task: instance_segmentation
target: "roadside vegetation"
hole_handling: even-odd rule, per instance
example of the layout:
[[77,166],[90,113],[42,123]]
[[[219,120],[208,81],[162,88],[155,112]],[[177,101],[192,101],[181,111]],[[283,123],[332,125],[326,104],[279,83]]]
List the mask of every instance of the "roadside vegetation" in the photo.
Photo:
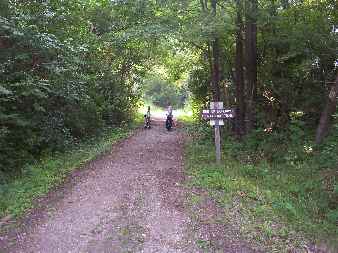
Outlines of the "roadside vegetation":
[[[337,143],[338,45],[338,18],[336,1],[234,0],[109,1],[105,0],[39,1],[24,1],[2,0],[0,4],[0,190],[5,199],[0,204],[0,217],[9,213],[21,214],[35,196],[44,193],[62,177],[73,165],[66,166],[58,173],[59,154],[65,154],[70,150],[82,152],[81,146],[105,132],[113,139],[122,137],[127,130],[119,130],[131,122],[144,99],[159,107],[166,107],[170,102],[175,109],[188,104],[192,111],[195,122],[199,122],[202,109],[208,108],[211,101],[223,101],[225,108],[234,108],[236,117],[226,125],[223,135],[224,165],[214,166],[210,128],[193,124],[189,127],[192,140],[187,149],[188,167],[196,185],[210,190],[218,201],[232,213],[227,203],[236,203],[237,214],[244,219],[238,226],[243,228],[243,233],[270,249],[276,247],[277,251],[287,245],[306,244],[302,237],[314,242],[337,237],[338,205],[338,147]],[[45,172],[39,168],[45,163],[53,168]],[[91,147],[109,145],[99,141]],[[38,181],[47,181],[40,187]],[[93,156],[85,156],[84,161]]]
[[137,87],[141,74],[134,66],[147,59],[141,46],[129,41],[122,42],[116,36],[114,42],[102,35],[109,33],[111,17],[119,15],[108,6],[103,6],[90,1],[61,2],[57,1],[44,2],[34,1],[1,1],[0,7],[0,184],[7,182],[9,178],[20,177],[26,164],[45,156],[49,153],[65,151],[72,145],[96,136],[107,127],[121,127],[132,119],[141,93]]
[[21,215],[33,207],[34,200],[48,193],[54,187],[62,183],[75,169],[79,169],[87,163],[100,155],[110,151],[113,144],[125,138],[129,137],[133,130],[143,122],[143,118],[139,115],[134,123],[120,128],[106,128],[97,136],[90,138],[75,145],[69,146],[67,150],[47,155],[23,167],[21,176],[0,185],[0,217],[16,217]]
[[[190,10],[195,9],[183,20],[190,24],[187,39],[197,48],[194,52],[200,56],[188,73],[187,86],[191,94],[191,106],[194,122],[187,129],[191,136],[186,151],[187,167],[192,186],[208,190],[210,194],[225,211],[226,216],[223,222],[236,225],[244,237],[268,252],[287,252],[295,248],[308,252],[324,244],[323,252],[337,252],[338,224],[338,147],[337,143],[338,135],[337,106],[338,83],[336,54],[332,49],[337,50],[337,4],[330,1],[212,1],[200,1],[199,13],[191,4]],[[225,124],[222,133],[223,162],[219,167],[214,163],[215,157],[212,128],[201,121],[201,110],[209,108],[211,101],[222,101],[225,108],[234,108],[236,117]],[[195,39],[197,34],[201,35],[198,45]],[[202,22],[204,30],[198,30]]]
[[[268,252],[288,252],[295,249],[307,252],[315,247],[320,248],[325,252],[336,252],[338,245],[337,213],[338,199],[337,183],[334,179],[337,175],[336,165],[338,148],[336,144],[337,137],[333,137],[324,145],[315,149],[311,148],[310,142],[300,137],[290,140],[287,135],[278,133],[268,133],[262,130],[255,133],[242,142],[237,142],[229,132],[224,130],[222,162],[219,166],[215,164],[215,154],[213,141],[212,128],[204,123],[190,123],[185,119],[185,129],[189,136],[186,148],[186,161],[187,173],[190,177],[188,184],[192,187],[196,187],[207,191],[210,195],[224,211],[224,219],[218,222],[234,225],[241,232],[241,236],[261,249],[265,249]],[[288,136],[292,137],[296,132]]]

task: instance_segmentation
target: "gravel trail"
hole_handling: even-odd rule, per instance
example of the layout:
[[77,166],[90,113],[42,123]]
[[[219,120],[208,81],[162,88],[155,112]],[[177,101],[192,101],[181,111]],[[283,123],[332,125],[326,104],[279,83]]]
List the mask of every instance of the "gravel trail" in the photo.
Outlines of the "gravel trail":
[[[114,147],[111,153],[104,155],[88,164],[82,170],[75,172],[65,184],[49,194],[36,210],[29,214],[18,228],[5,238],[0,239],[0,252],[32,252],[36,253],[55,252],[103,252],[112,253],[137,252],[154,253],[240,252],[253,252],[240,244],[235,247],[224,247],[220,245],[217,250],[204,250],[198,245],[195,233],[199,226],[190,217],[191,212],[186,204],[187,190],[184,186],[185,179],[183,169],[183,147],[184,137],[182,131],[176,130],[170,132],[166,131],[162,121],[155,121],[151,130],[139,130],[133,136]],[[211,234],[217,234],[216,239],[226,232],[217,230],[207,232]],[[204,224],[202,230],[213,230]]]

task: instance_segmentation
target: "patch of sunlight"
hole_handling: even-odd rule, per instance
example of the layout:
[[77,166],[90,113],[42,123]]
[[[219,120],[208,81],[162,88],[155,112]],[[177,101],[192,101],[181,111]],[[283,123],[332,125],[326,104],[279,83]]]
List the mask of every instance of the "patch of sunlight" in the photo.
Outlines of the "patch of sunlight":
[[313,150],[312,146],[306,145],[304,145],[304,151],[308,154],[309,154],[313,152]]
[[[150,106],[151,116],[152,117],[165,119],[167,114],[167,110],[164,108],[159,107],[149,102],[144,102],[138,109],[138,113],[142,114],[146,114],[148,107],[149,106]],[[191,109],[189,108],[184,108],[180,109],[173,110],[173,114],[174,118],[188,117],[192,117],[193,113]]]

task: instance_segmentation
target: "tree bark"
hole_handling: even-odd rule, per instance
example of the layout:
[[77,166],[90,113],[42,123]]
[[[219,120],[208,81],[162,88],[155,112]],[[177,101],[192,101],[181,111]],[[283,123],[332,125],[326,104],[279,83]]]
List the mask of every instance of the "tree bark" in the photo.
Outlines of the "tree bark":
[[244,87],[243,64],[243,38],[242,34],[243,28],[242,15],[241,0],[236,0],[237,14],[237,18],[236,22],[237,27],[236,40],[236,47],[235,68],[235,72],[236,94],[236,133],[239,138],[245,133],[245,110],[244,91]]
[[203,0],[200,0],[201,8],[202,8],[202,12],[205,12],[206,9],[205,4]]
[[[212,77],[212,84],[213,100],[216,101],[220,101],[221,97],[220,87],[219,82],[220,84],[220,45],[219,38],[216,30],[215,32],[214,39],[212,43],[212,54],[213,58]],[[214,17],[216,18],[217,4],[217,0],[211,0],[212,12]]]
[[320,121],[317,128],[315,142],[316,144],[320,144],[323,140],[328,134],[329,132],[332,115],[336,112],[337,101],[338,89],[338,73],[335,80],[330,90],[330,92],[327,99],[326,105],[321,115]]
[[[213,61],[212,52],[210,44],[210,42],[208,42],[207,45],[207,53],[206,51],[208,59],[208,60],[210,71],[211,76],[212,78],[213,68]],[[210,79],[211,81],[211,78]]]
[[219,39],[217,38],[214,39],[212,47],[213,61],[213,66],[212,71],[213,69],[212,76],[212,80],[213,100],[216,101],[220,101],[221,98],[220,93],[221,95],[220,88],[220,84],[219,86],[220,80],[220,63],[219,44]]
[[246,27],[245,31],[246,53],[246,67],[247,89],[247,109],[246,113],[247,119],[247,131],[250,132],[255,127],[256,123],[256,110],[257,88],[257,24],[256,26],[257,18],[257,0],[250,0],[246,2],[249,4],[246,8]]

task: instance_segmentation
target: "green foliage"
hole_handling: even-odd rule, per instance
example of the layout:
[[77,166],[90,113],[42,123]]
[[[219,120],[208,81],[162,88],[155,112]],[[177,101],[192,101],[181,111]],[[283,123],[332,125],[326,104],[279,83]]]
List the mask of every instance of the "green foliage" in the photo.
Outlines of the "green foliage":
[[30,165],[26,165],[23,169],[22,176],[8,183],[4,183],[0,184],[0,217],[11,215],[17,216],[22,214],[33,206],[32,201],[38,197],[42,196],[55,186],[61,183],[73,170],[78,168],[99,155],[110,150],[112,143],[126,137],[130,134],[130,128],[110,128],[104,130],[99,137],[89,139],[75,146],[66,152],[59,153],[53,156],[47,156]]
[[169,83],[165,81],[157,80],[149,80],[145,85],[144,89],[145,95],[145,99],[148,100],[157,106],[164,108],[170,105],[177,109],[179,108],[183,108],[185,104],[187,96],[186,92],[183,88],[179,88],[174,85]]
[[[318,152],[319,152],[318,156],[314,157],[314,158],[319,165],[323,168],[334,168],[337,166],[338,162],[338,158],[337,153],[338,155],[338,146],[337,142],[338,136],[338,122],[336,121],[333,125],[332,127],[331,134],[319,148],[318,146]],[[337,120],[337,115],[336,113],[335,119]]]
[[[132,21],[112,24],[114,15],[121,15],[123,4],[114,4],[103,1],[81,1],[75,0],[68,2],[11,1],[11,4],[1,2],[0,31],[0,169],[2,177],[6,174],[18,175],[22,166],[48,152],[63,151],[68,147],[82,139],[96,135],[106,126],[117,126],[122,125],[133,117],[140,95],[137,87],[143,73],[136,65],[150,58],[144,51],[150,42],[137,43],[137,37],[132,40],[125,40],[121,34],[115,32],[123,29],[127,29],[126,25],[132,25]],[[137,18],[139,6],[132,5],[128,12],[131,18]],[[124,39],[123,43],[115,42]]]
[[[336,172],[337,149],[333,149],[329,141],[317,150],[312,150],[306,139],[306,134],[299,129],[303,125],[296,122],[297,127],[277,133],[263,131],[258,131],[245,141],[239,142],[229,137],[223,140],[223,162],[219,167],[214,163],[215,157],[212,141],[211,129],[206,129],[199,124],[189,124],[186,129],[190,136],[190,140],[186,148],[186,162],[191,179],[190,185],[208,190],[211,196],[225,209],[228,216],[227,221],[236,226],[241,228],[242,235],[249,240],[253,240],[268,251],[282,251],[286,249],[298,248],[297,244],[303,245],[308,244],[310,240],[323,241],[336,246],[337,230],[336,223],[338,202],[337,185],[338,176]],[[330,164],[325,161],[325,156],[335,157]],[[294,138],[292,134],[297,134],[298,138]]]
[[333,31],[335,16],[331,11],[335,8],[332,1],[312,2],[305,2],[301,4],[291,4],[286,7],[282,7],[282,4],[270,3],[262,10],[262,15],[260,19],[262,30],[261,34],[258,38],[258,46],[261,50],[261,63],[259,69],[259,78],[264,86],[261,90],[265,97],[261,108],[267,116],[268,120],[264,119],[265,122],[269,121],[280,127],[285,127],[288,122],[288,114],[292,111],[300,111],[304,112],[304,119],[309,126],[313,126],[317,123],[326,94],[326,89],[329,87],[324,84],[334,81],[336,69],[334,64],[335,60],[334,51],[337,51],[337,34]]
[[[257,80],[257,93],[255,104],[257,115],[257,127],[270,127],[282,129],[289,128],[290,121],[290,113],[300,111],[304,113],[303,119],[306,128],[314,129],[321,113],[328,90],[337,73],[336,59],[337,45],[337,33],[335,29],[337,21],[335,10],[337,6],[333,1],[305,1],[301,2],[279,1],[259,1],[258,13],[250,13],[249,17],[242,13],[244,25],[251,15],[257,15],[257,55],[258,63]],[[192,96],[195,107],[194,114],[199,115],[199,108],[205,106],[207,101],[211,101],[212,53],[212,41],[216,35],[220,40],[220,51],[221,55],[220,64],[221,71],[220,76],[221,99],[230,107],[237,107],[237,102],[235,98],[236,82],[234,74],[235,69],[236,35],[237,28],[236,19],[237,8],[234,1],[218,1],[217,14],[213,15],[210,1],[204,1],[205,7],[201,6],[202,1],[173,1],[167,3],[165,15],[176,21],[181,29],[174,35],[180,42],[181,47],[193,49],[196,56],[194,63],[188,71],[189,75],[187,83]],[[244,69],[245,89],[244,99],[247,104],[249,91],[247,85],[247,73]],[[251,1],[241,1],[245,6]],[[243,62],[247,61],[245,49]],[[245,33],[243,42],[245,44]]]
[[210,76],[209,78],[210,73],[209,73],[204,69],[206,68],[196,68],[191,71],[188,83],[188,86],[190,90],[193,94],[195,99],[200,100],[198,101],[206,102],[207,98],[206,95],[210,92],[209,89]]

